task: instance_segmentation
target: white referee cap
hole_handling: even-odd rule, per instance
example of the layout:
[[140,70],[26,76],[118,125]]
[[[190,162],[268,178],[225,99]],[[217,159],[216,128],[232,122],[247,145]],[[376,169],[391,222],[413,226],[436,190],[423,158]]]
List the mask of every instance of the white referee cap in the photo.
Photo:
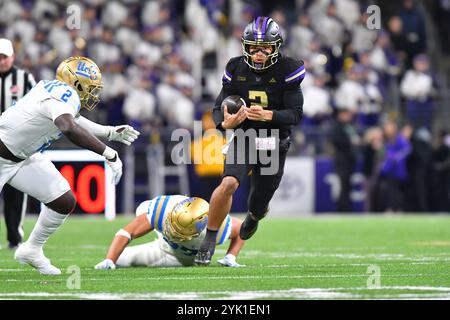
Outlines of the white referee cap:
[[7,39],[3,38],[1,38],[0,41],[0,53],[9,57],[13,55],[14,53],[13,45],[11,41]]

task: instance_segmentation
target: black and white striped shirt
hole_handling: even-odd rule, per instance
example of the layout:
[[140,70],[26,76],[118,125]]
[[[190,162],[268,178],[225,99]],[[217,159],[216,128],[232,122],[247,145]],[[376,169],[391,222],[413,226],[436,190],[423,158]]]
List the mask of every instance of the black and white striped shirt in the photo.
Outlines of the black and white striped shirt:
[[2,74],[0,72],[0,114],[15,103],[27,93],[36,83],[36,82],[32,74],[22,69],[13,66],[9,72]]

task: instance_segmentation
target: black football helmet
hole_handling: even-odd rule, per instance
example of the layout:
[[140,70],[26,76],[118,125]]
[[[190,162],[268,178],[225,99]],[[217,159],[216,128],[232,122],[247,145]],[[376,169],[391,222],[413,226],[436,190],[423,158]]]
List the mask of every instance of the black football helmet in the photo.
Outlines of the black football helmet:
[[[263,16],[260,16],[247,25],[241,38],[242,42],[244,58],[245,62],[254,70],[259,71],[266,69],[273,65],[278,61],[279,49],[283,43],[283,39],[281,35],[281,31],[277,23],[272,18]],[[249,49],[250,45],[271,45],[273,48],[272,53],[268,55],[267,61],[263,64],[255,64],[252,59]]]

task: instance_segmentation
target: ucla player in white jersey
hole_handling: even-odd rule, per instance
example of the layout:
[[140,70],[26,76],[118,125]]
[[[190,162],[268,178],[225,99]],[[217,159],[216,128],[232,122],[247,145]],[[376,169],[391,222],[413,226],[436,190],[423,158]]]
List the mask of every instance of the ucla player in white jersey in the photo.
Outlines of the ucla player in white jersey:
[[44,256],[43,247],[48,238],[60,227],[76,205],[76,201],[68,183],[52,163],[40,153],[54,141],[64,135],[75,144],[105,157],[107,163],[113,171],[114,183],[118,183],[122,174],[122,164],[117,152],[100,141],[97,137],[102,137],[129,145],[136,139],[139,133],[130,126],[102,126],[78,115],[81,108],[93,110],[99,101],[99,94],[102,87],[100,70],[92,60],[84,57],[71,57],[60,64],[56,73],[56,80],[39,82],[21,99],[0,116],[0,191],[6,183],[23,192],[37,199],[45,205],[27,241],[16,250],[15,257],[20,263],[28,263],[43,274],[57,275],[62,272]]
[[[172,267],[193,266],[195,256],[205,236],[209,207],[208,202],[200,198],[177,195],[164,195],[141,203],[136,210],[137,217],[125,227],[117,232],[109,248],[106,258],[95,266],[96,269],[113,269],[117,267],[145,266],[152,267]],[[224,258],[218,261],[222,265],[233,267],[242,266],[235,261],[245,242],[239,237],[241,220],[228,215],[225,219],[217,234],[217,244],[223,244],[230,238],[230,244]],[[157,232],[158,238],[151,242],[126,248],[130,241],[150,233],[153,229]]]

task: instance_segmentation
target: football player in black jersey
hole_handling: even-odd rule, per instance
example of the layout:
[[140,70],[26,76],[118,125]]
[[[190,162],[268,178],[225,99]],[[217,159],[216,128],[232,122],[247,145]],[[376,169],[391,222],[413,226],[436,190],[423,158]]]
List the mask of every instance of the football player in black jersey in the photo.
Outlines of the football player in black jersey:
[[[257,133],[264,129],[270,132],[268,140],[258,142],[276,154],[279,162],[275,173],[268,175],[261,172],[265,165],[258,157],[256,163],[249,163],[249,154],[258,152],[258,143],[245,143],[245,164],[236,160],[242,150],[238,147],[236,138],[230,142],[226,156],[223,178],[220,185],[214,191],[210,201],[210,208],[206,236],[195,258],[196,265],[209,265],[214,252],[217,231],[231,208],[233,195],[242,180],[251,172],[251,188],[248,200],[248,212],[240,231],[240,237],[244,240],[249,239],[256,231],[259,220],[265,217],[269,209],[269,203],[282,178],[286,154],[290,145],[289,139],[291,126],[299,124],[302,116],[303,98],[300,84],[305,76],[305,68],[302,61],[281,55],[279,51],[283,41],[278,24],[272,18],[260,16],[246,26],[242,37],[243,55],[229,60],[222,78],[222,89],[215,103],[212,114],[218,130],[223,130],[240,128],[244,130],[255,129]],[[244,99],[247,104],[233,115],[221,110],[222,100],[231,95],[238,95]],[[274,129],[277,130],[277,139],[269,141]],[[274,140],[275,146],[270,147]]]

